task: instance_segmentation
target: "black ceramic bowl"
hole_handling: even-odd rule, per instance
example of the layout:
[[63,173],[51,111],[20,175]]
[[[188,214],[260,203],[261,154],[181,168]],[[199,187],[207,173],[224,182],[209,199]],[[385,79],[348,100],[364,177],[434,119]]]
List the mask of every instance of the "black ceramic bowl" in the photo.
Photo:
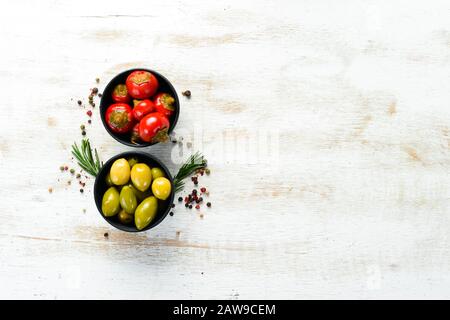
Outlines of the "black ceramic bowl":
[[111,136],[118,141],[128,146],[135,147],[145,147],[153,145],[154,143],[147,142],[131,143],[131,138],[130,133],[120,134],[113,132],[106,123],[105,116],[106,111],[109,106],[114,103],[112,97],[112,93],[117,84],[125,84],[128,75],[134,71],[141,70],[151,72],[157,78],[159,85],[157,92],[158,93],[162,92],[167,93],[173,96],[175,100],[174,106],[175,110],[171,117],[169,119],[170,123],[169,134],[173,130],[176,125],[178,119],[180,106],[178,96],[173,86],[164,76],[153,70],[142,68],[137,68],[125,71],[115,76],[107,85],[103,91],[100,103],[100,114],[104,127]]
[[[160,160],[149,154],[141,152],[133,152],[125,152],[117,155],[108,160],[102,167],[96,178],[94,186],[94,195],[97,208],[101,216],[110,224],[118,229],[128,232],[139,232],[148,230],[158,225],[167,215],[171,208],[174,198],[173,179],[168,169]],[[158,211],[156,216],[152,222],[145,228],[141,230],[137,229],[134,224],[126,225],[123,224],[118,221],[117,216],[111,217],[105,217],[102,213],[102,200],[104,194],[109,187],[106,183],[106,177],[114,161],[121,158],[127,159],[132,157],[136,157],[139,163],[144,163],[150,166],[150,168],[159,167],[164,171],[166,178],[172,183],[172,191],[169,197],[164,201],[158,200]]]

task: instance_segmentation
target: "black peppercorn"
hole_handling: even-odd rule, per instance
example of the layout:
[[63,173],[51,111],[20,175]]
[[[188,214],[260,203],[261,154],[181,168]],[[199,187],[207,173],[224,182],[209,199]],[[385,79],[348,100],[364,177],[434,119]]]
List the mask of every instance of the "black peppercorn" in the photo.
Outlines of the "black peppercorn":
[[207,207],[211,207],[211,203],[209,201],[207,204]]
[[189,209],[192,209],[192,205],[189,205]]
[[178,199],[179,202],[183,201],[183,199],[184,198],[180,197]]
[[80,193],[83,193],[84,191],[84,189],[80,189]]
[[170,212],[169,215],[172,216],[175,214],[172,212]]
[[77,101],[78,105],[81,105],[83,103],[81,102],[83,101],[79,100]]

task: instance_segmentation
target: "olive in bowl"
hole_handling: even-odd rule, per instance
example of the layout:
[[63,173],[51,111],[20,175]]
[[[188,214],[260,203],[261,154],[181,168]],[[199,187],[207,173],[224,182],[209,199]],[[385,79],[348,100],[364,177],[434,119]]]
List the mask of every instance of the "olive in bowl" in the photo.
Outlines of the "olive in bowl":
[[167,215],[171,208],[174,197],[173,179],[167,167],[158,159],[150,154],[139,152],[124,152],[108,160],[102,167],[96,178],[94,186],[94,195],[97,208],[103,218],[111,225],[123,231],[130,232],[146,231],[158,225]]
[[113,138],[125,145],[135,147],[146,147],[168,140],[168,135],[173,131],[178,119],[180,106],[178,96],[172,84],[162,75],[154,70],[139,68],[125,71],[117,75],[108,83],[103,92],[100,104],[100,114],[104,127]]

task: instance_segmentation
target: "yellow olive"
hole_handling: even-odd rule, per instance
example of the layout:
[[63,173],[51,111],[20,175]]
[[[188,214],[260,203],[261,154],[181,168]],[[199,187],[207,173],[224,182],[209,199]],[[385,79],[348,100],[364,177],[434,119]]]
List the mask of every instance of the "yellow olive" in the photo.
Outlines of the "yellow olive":
[[155,167],[151,169],[152,178],[155,179],[161,177],[165,177],[165,173],[164,172],[161,168],[157,167]]
[[103,196],[102,203],[102,212],[106,217],[110,217],[115,215],[119,212],[120,208],[119,201],[119,194],[115,187],[110,187],[105,193]]
[[131,180],[136,189],[137,189],[142,192],[147,190],[150,186],[152,180],[152,176],[151,172],[150,167],[143,163],[138,163],[133,166],[131,170]]
[[152,184],[152,189],[153,195],[157,198],[161,200],[166,200],[169,196],[171,192],[171,184],[169,180],[167,178],[163,177],[159,177],[154,180]]
[[158,207],[158,202],[156,198],[152,196],[150,196],[142,201],[137,208],[135,212],[135,224],[138,230],[141,230],[148,226],[150,223],[155,217],[157,213]]
[[121,191],[120,194],[120,203],[121,207],[125,210],[125,212],[129,214],[133,214],[136,209],[137,205],[137,201],[136,196],[132,189],[128,186],[124,186]]
[[119,159],[117,159],[112,165],[110,170],[110,174],[111,180],[115,185],[122,185],[126,184],[129,180],[130,176],[130,166],[127,160],[123,158]]
[[111,178],[109,171],[105,179],[106,184],[110,187],[114,185],[111,179]]
[[131,214],[126,213],[125,210],[121,210],[118,215],[118,221],[124,224],[129,224],[133,222],[134,216]]

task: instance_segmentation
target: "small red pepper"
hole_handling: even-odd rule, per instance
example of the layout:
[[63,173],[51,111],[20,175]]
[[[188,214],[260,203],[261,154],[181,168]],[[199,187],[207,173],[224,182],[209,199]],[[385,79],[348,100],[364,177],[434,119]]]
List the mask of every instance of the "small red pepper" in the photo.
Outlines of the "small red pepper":
[[131,132],[131,142],[136,144],[141,140],[139,134],[139,123],[136,123],[133,128]]
[[157,78],[151,73],[147,71],[139,70],[133,72],[127,77],[126,81],[126,85],[128,92],[130,96],[136,99],[145,99],[150,97],[155,94],[158,88],[159,84]]
[[169,121],[166,117],[161,114],[157,112],[152,113],[148,114],[140,121],[139,130],[139,134],[141,139],[146,142],[152,142],[152,143],[168,141],[168,130],[170,125]]
[[133,115],[135,119],[139,121],[146,115],[150,113],[155,111],[155,107],[152,101],[151,101],[147,99],[146,100],[142,100],[140,101],[134,106],[133,111]]
[[154,106],[155,104],[156,111],[166,116],[166,117],[170,117],[174,112],[175,108],[174,103],[175,103],[175,99],[169,94],[165,93],[158,93],[154,99]]
[[118,84],[114,89],[112,93],[112,98],[115,102],[119,102],[126,103],[130,100],[130,97],[128,93],[127,88],[125,84]]
[[130,106],[124,103],[116,103],[109,106],[106,112],[105,118],[107,123],[111,130],[117,133],[125,133],[131,130],[134,124],[133,120],[132,111]]

